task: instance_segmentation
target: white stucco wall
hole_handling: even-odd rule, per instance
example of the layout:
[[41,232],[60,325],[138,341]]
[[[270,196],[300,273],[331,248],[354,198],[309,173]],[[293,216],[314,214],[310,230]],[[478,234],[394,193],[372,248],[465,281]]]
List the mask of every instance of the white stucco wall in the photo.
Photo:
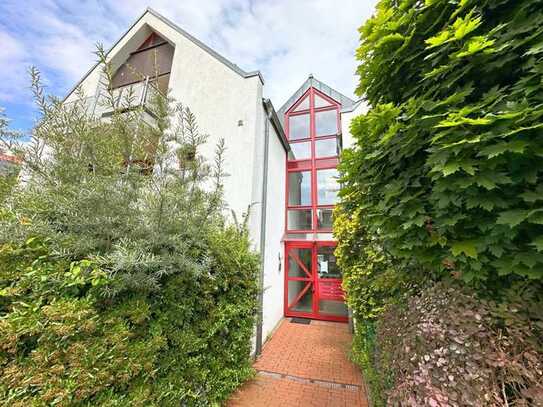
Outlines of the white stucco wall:
[[362,101],[353,111],[349,112],[345,112],[341,114],[342,136],[342,140],[343,148],[351,148],[355,142],[350,131],[350,127],[352,119],[359,115],[366,113],[368,109],[364,101]]
[[275,131],[274,127],[270,124],[267,201],[266,232],[266,242],[264,272],[263,324],[263,336],[264,342],[283,316],[284,284],[284,248],[282,240],[285,228],[285,172],[286,152]]

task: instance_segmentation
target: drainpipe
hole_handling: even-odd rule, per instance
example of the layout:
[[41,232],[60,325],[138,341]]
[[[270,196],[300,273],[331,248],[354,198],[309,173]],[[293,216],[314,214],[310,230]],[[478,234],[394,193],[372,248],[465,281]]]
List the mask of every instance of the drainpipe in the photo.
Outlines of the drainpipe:
[[258,306],[256,338],[255,354],[255,358],[261,354],[263,342],[263,313],[264,291],[264,272],[265,260],[266,238],[267,199],[268,170],[269,164],[269,139],[271,114],[264,100],[264,107],[266,114],[264,140],[264,156],[262,180],[261,213],[260,238],[260,249],[261,259],[259,281]]

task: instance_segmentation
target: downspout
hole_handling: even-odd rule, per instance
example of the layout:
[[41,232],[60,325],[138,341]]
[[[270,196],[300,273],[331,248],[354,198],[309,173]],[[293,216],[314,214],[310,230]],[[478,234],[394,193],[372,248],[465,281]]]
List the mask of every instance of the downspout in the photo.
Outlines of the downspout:
[[259,278],[258,307],[255,354],[255,358],[261,354],[263,342],[263,313],[264,291],[264,274],[266,243],[266,229],[267,207],[267,186],[268,182],[269,152],[269,140],[271,113],[264,102],[264,107],[266,114],[264,138],[264,156],[262,180],[261,213],[260,238],[260,250],[261,260]]

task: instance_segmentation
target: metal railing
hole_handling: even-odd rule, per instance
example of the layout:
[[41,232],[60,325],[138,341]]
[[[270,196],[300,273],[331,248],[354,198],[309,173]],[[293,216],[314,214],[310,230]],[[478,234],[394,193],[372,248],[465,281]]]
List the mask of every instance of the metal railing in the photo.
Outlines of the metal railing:
[[120,111],[144,107],[147,113],[153,116],[151,106],[154,96],[159,92],[147,77],[145,80],[113,89],[110,94],[109,90],[99,89],[96,95],[87,97],[66,103],[65,106],[69,107],[79,103],[79,108],[84,110],[85,113],[92,117],[98,118],[110,116],[114,111]]

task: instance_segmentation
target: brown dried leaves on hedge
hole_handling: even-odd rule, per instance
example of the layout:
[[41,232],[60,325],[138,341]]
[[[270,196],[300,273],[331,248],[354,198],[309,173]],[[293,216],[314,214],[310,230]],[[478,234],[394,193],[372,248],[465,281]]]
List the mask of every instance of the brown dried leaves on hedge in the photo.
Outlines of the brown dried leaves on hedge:
[[543,321],[534,316],[537,306],[541,306],[528,291],[509,300],[507,305],[490,302],[477,298],[473,292],[442,284],[438,284],[422,292],[420,296],[411,298],[406,306],[395,305],[388,308],[383,315],[377,329],[377,367],[395,383],[387,393],[387,405],[434,406],[499,406],[503,405],[536,406],[543,405]]

